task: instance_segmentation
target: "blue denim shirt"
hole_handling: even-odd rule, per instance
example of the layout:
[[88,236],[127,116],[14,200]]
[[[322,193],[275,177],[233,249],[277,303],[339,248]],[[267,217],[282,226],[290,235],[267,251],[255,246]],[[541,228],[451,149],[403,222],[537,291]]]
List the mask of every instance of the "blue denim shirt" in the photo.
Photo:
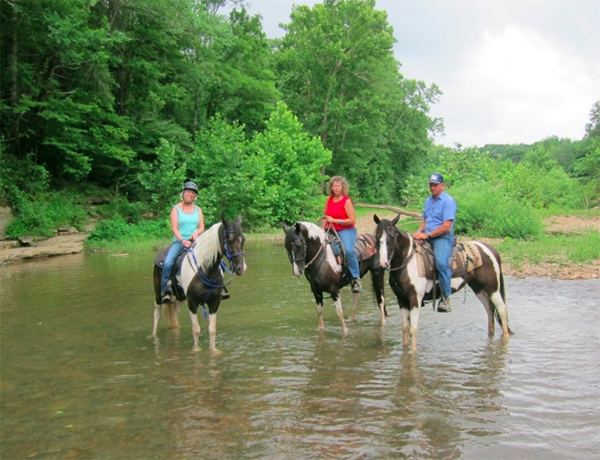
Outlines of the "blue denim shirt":
[[453,230],[457,207],[455,200],[444,190],[434,202],[433,195],[429,196],[425,201],[424,207],[423,216],[426,221],[425,232],[430,232],[436,229],[442,225],[442,223],[448,220],[452,220],[452,225],[450,229],[450,234]]

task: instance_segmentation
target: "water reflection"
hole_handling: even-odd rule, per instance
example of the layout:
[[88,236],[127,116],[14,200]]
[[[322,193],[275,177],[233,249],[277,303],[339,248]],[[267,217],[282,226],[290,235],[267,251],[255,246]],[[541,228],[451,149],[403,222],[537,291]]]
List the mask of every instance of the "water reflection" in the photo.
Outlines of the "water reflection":
[[[203,323],[202,352],[193,354],[188,313],[180,312],[181,331],[170,330],[161,322],[157,340],[152,340],[152,254],[118,258],[101,255],[73,256],[0,267],[1,397],[0,456],[4,459],[248,458],[272,459],[325,458],[487,459],[494,458],[593,458],[597,452],[599,425],[598,325],[600,314],[596,306],[600,282],[556,282],[549,280],[507,280],[511,321],[517,334],[509,339],[487,336],[485,312],[473,295],[446,316],[424,309],[420,320],[420,351],[410,354],[401,345],[401,317],[392,304],[388,323],[382,328],[375,303],[364,294],[357,318],[343,337],[333,306],[325,306],[326,331],[318,331],[313,299],[306,281],[293,278],[282,246],[247,246],[248,273],[231,283],[232,298],[221,305],[217,335],[222,356],[208,354],[206,327]],[[347,317],[351,307],[350,296],[344,299]],[[564,314],[576,307],[578,314]]]

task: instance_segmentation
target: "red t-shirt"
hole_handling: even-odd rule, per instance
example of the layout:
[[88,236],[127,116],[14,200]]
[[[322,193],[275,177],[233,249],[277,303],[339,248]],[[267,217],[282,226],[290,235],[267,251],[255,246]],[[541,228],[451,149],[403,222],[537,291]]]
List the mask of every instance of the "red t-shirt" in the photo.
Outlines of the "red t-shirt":
[[336,219],[336,221],[333,225],[336,231],[344,230],[354,228],[355,225],[339,225],[339,219],[347,219],[348,217],[345,208],[346,201],[351,199],[347,196],[343,196],[338,202],[334,202],[333,196],[330,196],[327,202],[325,214],[332,217]]

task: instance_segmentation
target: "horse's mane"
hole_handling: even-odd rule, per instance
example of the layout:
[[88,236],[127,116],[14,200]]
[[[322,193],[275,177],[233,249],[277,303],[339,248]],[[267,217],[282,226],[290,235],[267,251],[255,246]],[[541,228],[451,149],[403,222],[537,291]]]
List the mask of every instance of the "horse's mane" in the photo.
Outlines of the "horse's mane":
[[322,242],[323,240],[324,242],[325,235],[325,231],[319,226],[311,222],[301,221],[303,222],[298,222],[306,227],[308,231],[308,235],[310,239],[317,239]]
[[221,258],[220,248],[219,231],[223,224],[219,222],[214,224],[207,230],[199,236],[194,245],[193,250],[198,264],[201,269],[206,269],[212,265],[217,260]]

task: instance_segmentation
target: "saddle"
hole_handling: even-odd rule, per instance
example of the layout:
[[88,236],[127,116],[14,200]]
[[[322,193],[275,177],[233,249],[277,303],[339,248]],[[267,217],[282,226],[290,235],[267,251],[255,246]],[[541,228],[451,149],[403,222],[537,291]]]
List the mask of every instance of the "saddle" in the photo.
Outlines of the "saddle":
[[[177,257],[173,265],[171,273],[169,278],[171,283],[171,289],[176,298],[181,300],[186,298],[185,293],[183,288],[178,281],[177,276],[180,272],[181,266],[186,254],[186,250],[182,250],[180,254]],[[162,269],[170,247],[169,245],[157,254],[154,260],[154,265]]]
[[[370,258],[377,253],[376,242],[375,237],[372,235],[364,233],[357,234],[357,236],[353,250],[357,258],[359,263]],[[341,241],[338,237],[331,233],[329,233],[328,244],[330,244],[333,253],[341,266],[345,277],[349,277],[349,272],[347,269],[347,258],[343,250]]]
[[[452,270],[452,278],[461,277],[479,267],[483,264],[480,248],[476,244],[470,243],[454,243],[449,261],[449,265]],[[432,280],[436,279],[435,259],[432,245],[425,240],[422,244],[416,244],[415,250],[416,254],[419,276]]]

